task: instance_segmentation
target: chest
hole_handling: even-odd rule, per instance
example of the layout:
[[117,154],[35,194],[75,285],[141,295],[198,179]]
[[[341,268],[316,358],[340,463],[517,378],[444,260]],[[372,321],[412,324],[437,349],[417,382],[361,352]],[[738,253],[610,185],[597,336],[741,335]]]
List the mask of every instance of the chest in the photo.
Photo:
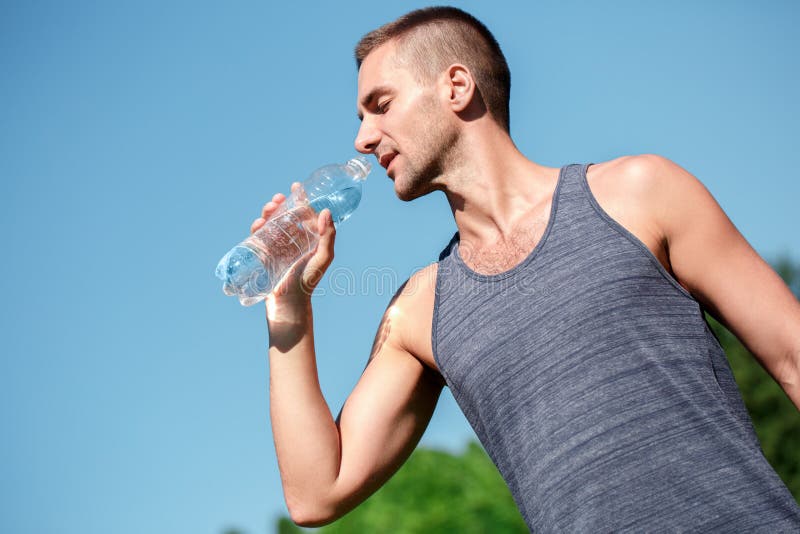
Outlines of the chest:
[[537,246],[541,240],[546,230],[549,210],[549,205],[545,214],[542,210],[515,227],[512,232],[504,236],[498,235],[488,240],[481,242],[477,240],[462,239],[459,243],[459,255],[466,265],[476,273],[488,275],[498,274],[512,269],[523,261]]
[[[505,235],[496,234],[480,240],[476,239],[462,238],[459,244],[459,255],[466,265],[477,273],[485,275],[495,275],[512,269],[528,257],[537,247],[547,231],[550,223],[552,201],[540,206]],[[659,234],[647,217],[643,216],[612,191],[599,188],[593,194],[601,208],[613,219],[639,240],[646,247],[668,272],[672,273],[667,250]],[[595,224],[604,224],[598,219]]]
[[452,389],[466,394],[461,401],[477,414],[486,402],[502,405],[509,392],[526,388],[530,402],[541,403],[544,412],[572,401],[575,396],[594,389],[585,385],[584,377],[610,376],[624,369],[635,368],[643,363],[631,356],[640,350],[645,358],[653,354],[648,347],[653,339],[659,347],[669,346],[675,338],[701,339],[705,334],[696,303],[675,287],[658,269],[648,254],[622,234],[601,228],[594,232],[585,227],[574,240],[552,232],[536,256],[511,274],[480,279],[465,271],[452,258],[442,267],[435,318],[434,347],[436,361]]

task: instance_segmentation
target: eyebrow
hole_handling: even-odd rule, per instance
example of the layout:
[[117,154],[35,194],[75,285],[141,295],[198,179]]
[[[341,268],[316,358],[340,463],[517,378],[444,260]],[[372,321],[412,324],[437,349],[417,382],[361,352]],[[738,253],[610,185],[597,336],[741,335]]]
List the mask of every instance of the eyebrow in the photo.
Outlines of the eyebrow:
[[[360,103],[362,107],[367,108],[371,105],[374,100],[382,94],[386,93],[390,91],[390,87],[387,85],[379,85],[371,90],[366,96],[362,98]],[[357,115],[360,121],[364,120],[363,119],[363,113],[358,110]]]

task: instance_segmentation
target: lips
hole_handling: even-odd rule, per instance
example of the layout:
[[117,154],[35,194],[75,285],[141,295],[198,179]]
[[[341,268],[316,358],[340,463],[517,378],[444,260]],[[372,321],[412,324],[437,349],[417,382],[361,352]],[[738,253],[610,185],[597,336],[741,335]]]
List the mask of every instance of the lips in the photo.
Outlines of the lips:
[[388,169],[388,167],[391,162],[397,154],[395,153],[392,152],[384,154],[379,158],[379,163],[384,169]]

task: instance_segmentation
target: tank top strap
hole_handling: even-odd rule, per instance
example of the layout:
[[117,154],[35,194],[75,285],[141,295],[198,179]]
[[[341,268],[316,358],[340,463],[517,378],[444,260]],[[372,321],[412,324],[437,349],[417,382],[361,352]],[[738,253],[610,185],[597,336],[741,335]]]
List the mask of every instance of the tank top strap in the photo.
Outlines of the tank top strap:
[[449,242],[439,254],[438,261],[441,262],[450,256],[455,246],[459,241],[459,233],[457,230]]
[[553,205],[551,209],[554,211],[551,231],[555,230],[558,234],[560,227],[566,224],[569,228],[573,225],[575,220],[584,220],[587,216],[591,218],[594,211],[586,183],[586,170],[592,163],[583,163],[579,164],[569,164],[562,167],[559,181],[557,185],[553,200]]
[[[576,164],[566,164],[560,169],[559,178],[553,196],[553,204],[551,209],[562,214],[562,218],[568,214],[572,214],[576,211],[583,211],[591,207],[591,202],[586,194],[585,178],[586,170],[592,163]],[[460,232],[456,231],[450,240],[440,253],[438,258],[439,264],[452,262],[454,252],[460,240]],[[554,214],[552,224],[555,225],[556,214]]]
[[590,164],[569,164],[562,167],[562,175],[558,186],[558,190],[556,196],[558,210],[564,209],[571,204],[582,204],[588,200],[585,194],[585,186],[584,186],[586,170]]

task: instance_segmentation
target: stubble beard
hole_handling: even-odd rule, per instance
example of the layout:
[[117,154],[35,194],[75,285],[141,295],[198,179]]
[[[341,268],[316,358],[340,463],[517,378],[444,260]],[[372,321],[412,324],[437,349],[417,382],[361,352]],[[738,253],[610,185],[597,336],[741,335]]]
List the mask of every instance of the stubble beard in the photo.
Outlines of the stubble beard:
[[395,180],[395,191],[398,198],[404,201],[410,201],[442,188],[441,182],[454,162],[456,149],[458,142],[458,132],[454,125],[441,116],[434,104],[423,108],[421,115],[427,118],[424,124],[418,124],[416,128],[418,134],[415,144],[417,148],[415,155],[405,153],[405,167],[402,175]]

